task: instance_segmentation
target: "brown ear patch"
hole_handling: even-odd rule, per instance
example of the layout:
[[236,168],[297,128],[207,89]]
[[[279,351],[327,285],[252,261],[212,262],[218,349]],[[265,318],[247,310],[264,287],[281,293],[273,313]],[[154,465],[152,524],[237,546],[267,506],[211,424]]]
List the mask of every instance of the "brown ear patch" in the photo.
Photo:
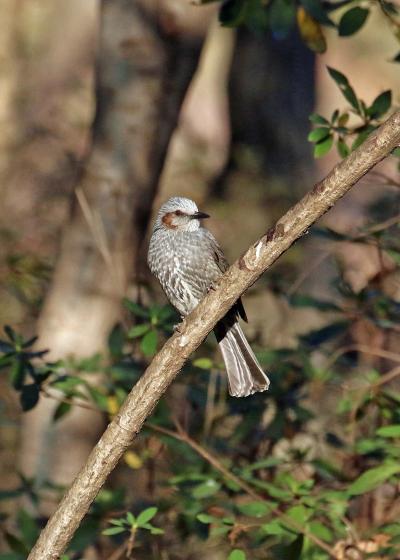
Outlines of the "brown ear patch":
[[171,229],[175,229],[177,226],[172,224],[173,214],[175,213],[171,212],[167,212],[162,218],[162,221],[165,226]]

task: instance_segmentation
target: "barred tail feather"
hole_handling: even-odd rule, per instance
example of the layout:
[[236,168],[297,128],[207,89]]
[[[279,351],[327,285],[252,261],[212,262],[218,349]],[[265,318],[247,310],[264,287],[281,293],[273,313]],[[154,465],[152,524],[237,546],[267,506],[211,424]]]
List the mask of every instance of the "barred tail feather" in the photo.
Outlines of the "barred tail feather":
[[270,382],[257,360],[239,324],[236,322],[226,329],[224,337],[218,336],[217,337],[225,364],[228,378],[229,391],[232,396],[239,397],[243,397],[248,396],[256,392],[261,392],[268,389]]

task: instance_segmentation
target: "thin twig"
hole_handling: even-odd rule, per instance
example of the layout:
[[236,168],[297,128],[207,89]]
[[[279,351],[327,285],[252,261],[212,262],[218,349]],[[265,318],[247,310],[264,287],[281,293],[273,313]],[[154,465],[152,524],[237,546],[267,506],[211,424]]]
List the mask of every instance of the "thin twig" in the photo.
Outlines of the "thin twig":
[[332,354],[325,364],[325,369],[330,369],[337,360],[343,355],[347,353],[355,351],[384,358],[396,362],[400,362],[400,354],[378,348],[370,348],[368,345],[354,344],[340,348]]

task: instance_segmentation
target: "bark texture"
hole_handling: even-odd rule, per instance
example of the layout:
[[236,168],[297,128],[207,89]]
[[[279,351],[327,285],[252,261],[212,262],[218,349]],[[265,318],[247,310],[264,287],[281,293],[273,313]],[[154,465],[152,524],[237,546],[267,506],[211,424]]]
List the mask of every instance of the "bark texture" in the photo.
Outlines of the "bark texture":
[[311,191],[291,209],[237,261],[226,272],[216,287],[181,324],[180,331],[174,334],[155,357],[139,381],[132,390],[119,412],[110,424],[89,457],[87,462],[44,529],[28,560],[54,560],[58,558],[69,542],[99,490],[125,450],[140,430],[144,422],[192,352],[197,348],[218,321],[236,301],[282,253],[288,249],[294,241],[303,235],[314,222],[326,212],[362,177],[375,165],[390,153],[400,142],[400,111],[398,111],[356,150],[334,168],[325,179],[315,185]]
[[[77,190],[70,223],[66,227],[52,285],[39,320],[38,330],[40,347],[51,348],[51,359],[60,359],[73,355],[78,358],[90,356],[104,349],[107,338],[121,311],[120,303],[135,265],[139,249],[143,241],[152,204],[170,138],[176,124],[182,100],[197,64],[201,41],[187,35],[169,19],[168,26],[164,26],[164,14],[155,9],[149,12],[145,2],[126,0],[102,0],[101,5],[97,71],[96,76],[96,112],[94,120],[92,146]],[[89,453],[99,429],[99,418],[90,411],[77,410],[55,427],[51,420],[54,403],[45,400],[24,418],[22,441],[22,468],[27,476],[38,476],[39,482],[49,478],[58,483],[69,484]]]

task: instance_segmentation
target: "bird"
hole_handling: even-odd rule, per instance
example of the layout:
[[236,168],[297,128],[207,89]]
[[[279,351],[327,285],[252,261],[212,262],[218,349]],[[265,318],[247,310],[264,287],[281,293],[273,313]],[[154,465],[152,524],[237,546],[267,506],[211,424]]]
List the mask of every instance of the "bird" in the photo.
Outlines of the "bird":
[[[159,210],[154,223],[149,245],[147,260],[150,269],[160,283],[169,301],[183,317],[190,313],[199,303],[229,266],[222,250],[212,233],[202,225],[202,221],[211,216],[199,210],[195,202],[185,197],[175,196],[165,202]],[[236,397],[244,397],[267,390],[270,382],[257,360],[238,322],[239,317],[247,321],[246,313],[240,298],[229,312],[217,323],[214,330],[224,361],[228,379],[229,395]]]

